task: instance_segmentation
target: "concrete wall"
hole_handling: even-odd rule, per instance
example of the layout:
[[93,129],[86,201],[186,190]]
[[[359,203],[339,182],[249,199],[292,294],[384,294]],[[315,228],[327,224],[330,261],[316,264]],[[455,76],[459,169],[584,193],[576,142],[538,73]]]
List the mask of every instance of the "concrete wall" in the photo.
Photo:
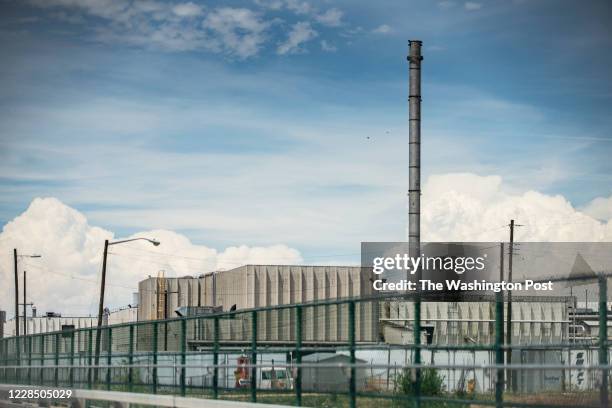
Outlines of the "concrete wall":
[[137,307],[127,307],[127,308],[111,311],[108,317],[108,325],[120,324],[125,323],[133,322],[137,321],[137,311],[138,311]]

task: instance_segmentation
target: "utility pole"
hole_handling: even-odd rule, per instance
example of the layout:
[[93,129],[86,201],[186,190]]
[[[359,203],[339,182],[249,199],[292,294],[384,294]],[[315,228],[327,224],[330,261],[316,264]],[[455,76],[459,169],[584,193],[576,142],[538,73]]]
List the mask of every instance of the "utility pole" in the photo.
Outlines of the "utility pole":
[[[509,289],[507,292],[507,309],[506,332],[506,345],[508,346],[507,353],[507,364],[512,364],[512,349],[510,348],[512,343],[512,294]],[[515,224],[514,218],[509,223],[510,235],[508,269],[508,283],[512,282],[513,261],[514,239],[514,228],[523,225]],[[508,385],[514,389],[513,373],[510,371],[508,378]]]
[[24,329],[23,327],[25,337],[27,334],[27,312],[26,307],[27,309],[26,292],[26,272],[24,269],[23,276],[23,287],[24,285],[23,293],[23,317]]
[[19,294],[18,285],[18,263],[17,261],[18,257],[16,248],[14,248],[14,270],[15,292],[15,332],[18,337],[20,333],[19,326],[19,319],[18,298]]
[[[164,311],[163,315],[164,323],[164,351],[168,351],[168,323],[167,321],[169,317],[168,299],[168,294],[179,294],[180,292],[179,290],[175,291],[169,291],[167,284],[164,290]],[[177,300],[177,306],[178,304],[178,298]],[[178,283],[177,286],[178,288]]]
[[[107,258],[108,252],[109,241],[105,240],[104,246],[103,259],[102,271],[101,284],[98,315],[96,335],[95,354],[95,366],[97,366],[99,362],[100,349],[101,331],[103,313],[105,289],[106,271]],[[97,376],[98,370],[95,370],[96,377],[95,380],[97,380]]]
[[499,281],[502,282],[504,278],[504,244],[502,241],[500,244],[500,276]]
[[[504,277],[504,244],[502,241],[500,244],[500,274],[499,281],[503,283]],[[504,370],[498,370],[498,380],[500,389],[495,391],[503,394],[503,385],[506,378],[509,378],[510,372],[506,373],[506,377],[504,378]],[[503,331],[504,329],[502,320],[499,324],[500,335],[495,337],[498,338],[500,342],[503,342],[503,338],[504,336]],[[500,317],[503,320],[503,293],[500,293],[501,306]],[[503,365],[503,349],[499,349],[499,359]]]
[[[138,237],[139,238],[134,238],[111,242],[109,240],[105,240],[103,256],[103,260],[100,295],[96,335],[95,356],[95,366],[98,366],[99,361],[100,347],[101,334],[102,320],[104,308],[104,302],[105,286],[107,262],[108,250],[108,246],[140,240],[148,241],[155,246],[159,246],[160,242],[153,239]],[[94,372],[94,378],[97,382],[98,374],[97,368]]]

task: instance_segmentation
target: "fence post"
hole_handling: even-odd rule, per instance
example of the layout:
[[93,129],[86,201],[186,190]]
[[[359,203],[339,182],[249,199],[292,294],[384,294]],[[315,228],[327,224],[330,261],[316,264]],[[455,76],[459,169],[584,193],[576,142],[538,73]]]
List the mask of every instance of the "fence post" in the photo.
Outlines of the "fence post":
[[417,366],[414,371],[415,375],[414,379],[415,391],[415,407],[419,408],[421,400],[421,369],[419,366],[421,362],[421,298],[419,294],[415,295],[414,312],[414,359],[413,363]]
[[6,382],[6,368],[5,370],[6,362],[5,345],[5,341],[4,339],[0,339],[0,360],[2,361],[1,368],[2,375],[0,375],[0,380]]
[[91,389],[92,387],[92,363],[93,337],[93,333],[94,329],[90,328],[88,331],[88,353],[87,351],[88,357],[87,359],[88,363],[88,367],[87,371],[88,379],[88,388]]
[[31,335],[27,337],[28,349],[28,384],[31,385],[32,383],[32,367],[31,369],[32,363],[32,344],[33,336]]
[[349,324],[348,328],[349,334],[350,362],[351,366],[350,369],[349,398],[350,408],[356,408],[356,371],[354,366],[356,362],[355,351],[355,301],[349,301]]
[[134,325],[130,323],[129,330],[129,336],[128,359],[128,391],[132,393],[133,387],[133,362],[134,340]]
[[213,398],[216,399],[218,398],[218,363],[219,341],[219,320],[218,316],[214,316],[213,321],[213,385]]
[[[495,347],[496,365],[504,365],[503,340],[504,334],[503,315],[504,309],[503,296],[501,292],[496,293],[495,323]],[[502,368],[497,368],[496,371],[495,395],[496,407],[498,408],[502,408],[503,406],[504,371]]]
[[157,394],[157,382],[158,384],[157,375],[158,354],[157,350],[158,346],[158,324],[159,324],[156,320],[153,324],[153,346],[152,344],[153,352],[153,367],[152,390],[153,394]]
[[301,366],[302,360],[301,352],[302,342],[302,306],[298,304],[296,311],[296,344],[295,357],[297,369],[296,370],[295,386],[296,396],[296,406],[302,406],[302,370]]
[[111,376],[112,354],[112,328],[108,325],[107,332],[107,356],[106,383],[106,389],[109,390],[111,389]]
[[59,376],[59,360],[60,338],[60,333],[56,333],[55,336],[55,346],[54,361],[55,365],[54,374],[54,386],[56,387],[58,386]]
[[[599,277],[599,364],[602,366],[607,366],[608,362],[608,352],[607,329],[607,278],[601,274]],[[607,408],[609,403],[608,396],[608,376],[609,374],[607,369],[601,368],[602,381],[600,391],[600,404],[602,408]]]
[[45,335],[41,333],[40,338],[40,344],[41,356],[40,361],[41,365],[40,372],[40,385],[44,385],[44,370],[45,356],[44,358],[45,350]]
[[257,402],[257,369],[256,365],[257,361],[257,334],[258,330],[257,313],[256,311],[252,311],[251,346],[251,388],[251,402]]
[[20,336],[18,332],[15,337],[16,341],[16,366],[20,366],[15,368],[15,373],[16,383],[19,384],[21,380],[21,351]]
[[181,396],[186,396],[186,356],[187,334],[187,322],[185,318],[181,318],[181,363],[180,380]]
[[70,347],[70,359],[69,380],[69,386],[74,389],[74,354],[75,336],[75,332],[73,329],[70,333],[71,342]]

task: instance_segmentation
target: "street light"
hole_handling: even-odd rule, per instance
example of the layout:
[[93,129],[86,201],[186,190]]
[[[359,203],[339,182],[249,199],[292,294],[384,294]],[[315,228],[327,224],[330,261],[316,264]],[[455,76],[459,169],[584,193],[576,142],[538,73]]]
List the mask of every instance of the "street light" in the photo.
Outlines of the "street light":
[[[95,365],[97,366],[99,362],[100,344],[102,320],[104,305],[105,284],[106,274],[106,269],[108,250],[109,245],[115,245],[140,240],[147,241],[155,246],[159,246],[160,242],[156,240],[142,237],[135,238],[111,242],[109,240],[105,240],[103,256],[102,276],[101,283],[99,307],[98,315],[96,339],[95,358]],[[98,369],[95,372],[95,380],[97,380]]]
[[[18,306],[19,308],[19,303],[18,296],[19,298],[18,281],[18,258],[41,258],[41,255],[36,254],[28,255],[26,254],[22,255],[18,255],[16,247],[14,250],[14,266],[15,288],[15,330],[16,336],[20,336],[19,323],[19,313]],[[24,313],[25,316],[25,310]]]

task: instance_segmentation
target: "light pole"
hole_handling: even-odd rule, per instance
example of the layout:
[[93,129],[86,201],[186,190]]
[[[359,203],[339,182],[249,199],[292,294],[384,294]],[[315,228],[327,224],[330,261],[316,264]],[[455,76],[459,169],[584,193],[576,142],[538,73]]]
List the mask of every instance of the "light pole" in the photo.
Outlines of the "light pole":
[[18,336],[20,335],[19,320],[19,304],[18,275],[18,258],[41,258],[41,255],[18,255],[17,249],[14,247],[14,269],[15,291],[15,335]]
[[[109,246],[140,240],[148,241],[155,246],[159,246],[160,242],[156,240],[147,238],[139,237],[140,238],[135,238],[111,242],[105,239],[103,257],[102,274],[99,305],[96,336],[95,357],[95,366],[97,366],[99,362],[100,346],[101,331],[104,302],[106,271],[108,248]],[[95,370],[95,380],[97,380],[97,376],[98,370]]]
[[28,332],[26,331],[28,330],[27,323],[27,306],[31,306],[31,307],[33,311],[35,310],[34,303],[32,302],[27,303],[27,277],[25,269],[23,272],[23,304],[22,302],[23,310],[23,332],[24,336],[27,336]]

